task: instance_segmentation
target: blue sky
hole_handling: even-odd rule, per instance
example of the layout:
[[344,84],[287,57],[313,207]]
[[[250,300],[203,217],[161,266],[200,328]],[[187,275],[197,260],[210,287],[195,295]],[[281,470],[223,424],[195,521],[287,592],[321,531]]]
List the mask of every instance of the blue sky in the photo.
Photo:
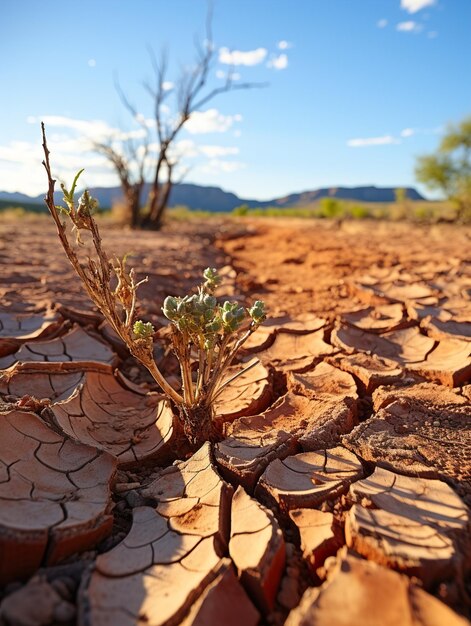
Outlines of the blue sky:
[[[268,88],[224,94],[208,105],[181,133],[177,148],[186,182],[220,186],[245,198],[267,199],[322,186],[377,184],[387,186],[414,185],[415,156],[435,149],[445,126],[471,113],[471,0],[216,0],[214,4],[213,35],[217,59],[211,74],[212,85],[221,84],[220,72],[227,72],[230,60],[241,81],[268,81]],[[3,96],[0,101],[0,190],[39,194],[46,188],[41,164],[39,120],[46,119],[55,171],[68,180],[81,165],[86,167],[84,180],[88,185],[112,186],[118,181],[102,159],[89,150],[89,140],[136,129],[114,90],[113,74],[117,72],[123,89],[146,120],[152,118],[152,103],[141,83],[152,75],[147,46],[151,45],[157,52],[166,45],[169,56],[169,84],[177,79],[179,69],[194,61],[194,37],[204,38],[206,0],[59,0],[1,0],[0,13],[2,24],[0,78]]]

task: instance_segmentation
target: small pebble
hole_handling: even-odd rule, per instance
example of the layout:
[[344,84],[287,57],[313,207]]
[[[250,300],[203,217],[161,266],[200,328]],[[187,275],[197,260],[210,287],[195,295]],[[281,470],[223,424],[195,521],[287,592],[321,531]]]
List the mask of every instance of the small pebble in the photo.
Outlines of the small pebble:
[[297,567],[289,566],[286,569],[287,575],[292,578],[298,578],[300,573],[298,568]]
[[62,579],[58,578],[58,579],[53,580],[50,584],[59,594],[64,600],[72,600],[72,595],[71,591],[66,583]]
[[121,513],[125,511],[127,507],[127,504],[125,500],[120,500],[116,505],[114,510],[117,512]]
[[72,597],[75,593],[78,585],[81,579],[81,575],[76,580],[71,576],[66,576],[61,579],[63,583],[68,589],[68,590],[72,595]]
[[122,483],[124,484],[130,482],[130,480],[128,474],[122,471],[118,471],[116,475],[117,480],[117,484],[121,484]]
[[53,615],[55,620],[58,622],[69,622],[75,619],[76,615],[76,610],[75,606],[68,602],[64,601],[55,606]]
[[440,427],[440,422],[437,420],[436,420],[433,422],[433,426],[436,427]]
[[286,542],[285,546],[286,548],[286,556],[287,560],[288,560],[294,556],[296,549],[295,545],[289,542]]
[[140,483],[136,482],[132,483],[116,483],[114,487],[114,491],[117,493],[123,493],[123,492],[138,488],[140,487]]
[[127,493],[125,497],[126,501],[131,508],[134,508],[145,505],[145,500],[136,490],[132,490]]
[[279,603],[285,608],[290,609],[294,608],[298,604],[299,600],[298,583],[296,579],[287,577],[282,580],[281,589],[277,597]]

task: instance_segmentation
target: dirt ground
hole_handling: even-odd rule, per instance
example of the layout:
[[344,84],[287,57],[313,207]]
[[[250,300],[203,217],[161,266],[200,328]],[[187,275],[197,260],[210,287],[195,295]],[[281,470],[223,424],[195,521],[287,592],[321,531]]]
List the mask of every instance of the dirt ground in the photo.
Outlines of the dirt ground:
[[240,361],[256,358],[261,362],[219,399],[217,412],[226,423],[225,439],[186,458],[176,458],[171,409],[147,373],[131,357],[86,296],[67,262],[50,220],[38,219],[0,222],[0,582],[0,626],[176,624],[200,626],[269,624],[295,626],[314,624],[437,626],[470,624],[471,593],[471,229],[460,226],[242,218],[171,224],[160,233],[122,231],[103,222],[104,244],[111,256],[132,252],[129,263],[150,280],[142,286],[139,315],[159,329],[155,355],[170,378],[177,374],[160,308],[166,295],[181,295],[195,287],[205,266],[219,267],[224,278],[219,296],[248,304],[259,298],[267,304],[268,320],[245,344]]

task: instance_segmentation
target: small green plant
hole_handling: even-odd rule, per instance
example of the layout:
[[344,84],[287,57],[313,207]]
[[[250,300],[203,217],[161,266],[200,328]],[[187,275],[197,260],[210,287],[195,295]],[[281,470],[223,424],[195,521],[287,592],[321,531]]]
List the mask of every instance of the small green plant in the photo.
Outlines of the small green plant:
[[[222,437],[222,425],[218,420],[214,409],[215,401],[227,385],[255,365],[256,361],[232,374],[228,371],[242,345],[266,318],[263,301],[257,301],[248,309],[236,302],[226,301],[220,304],[214,294],[221,280],[215,268],[207,268],[203,274],[203,281],[194,294],[183,297],[168,296],[163,303],[162,311],[171,324],[173,349],[179,362],[181,374],[181,389],[176,389],[168,382],[155,361],[153,348],[154,330],[152,324],[137,318],[137,288],[148,279],[136,281],[134,269],[127,269],[127,258],[110,260],[102,246],[99,230],[93,215],[97,204],[87,191],[75,203],[74,194],[81,171],[76,176],[69,191],[63,184],[65,207],[57,206],[54,201],[55,181],[52,177],[44,126],[42,125],[44,157],[43,163],[48,177],[48,189],[46,204],[55,222],[60,240],[67,256],[93,302],[127,346],[132,355],[146,367],[162,390],[177,408],[178,416],[175,426],[193,446],[199,447],[205,441],[216,441]],[[84,245],[83,238],[88,234],[94,251],[93,257],[87,256],[85,262],[81,261],[78,254]],[[67,233],[67,220],[76,236],[76,247],[70,243]]]
[[248,204],[241,204],[233,209],[232,213],[236,216],[238,216],[243,217],[248,215],[249,213],[249,208]]
[[438,149],[435,153],[419,157],[416,165],[415,174],[418,181],[424,184],[432,191],[438,191],[454,205],[456,210],[456,220],[468,223],[471,219],[471,115],[457,124],[449,126],[442,138]]
[[344,208],[342,203],[338,200],[334,198],[326,197],[322,198],[320,202],[321,216],[327,218],[339,218],[343,217],[344,213]]
[[365,206],[361,205],[354,204],[348,208],[348,212],[353,219],[365,219],[369,216],[369,212],[367,208]]

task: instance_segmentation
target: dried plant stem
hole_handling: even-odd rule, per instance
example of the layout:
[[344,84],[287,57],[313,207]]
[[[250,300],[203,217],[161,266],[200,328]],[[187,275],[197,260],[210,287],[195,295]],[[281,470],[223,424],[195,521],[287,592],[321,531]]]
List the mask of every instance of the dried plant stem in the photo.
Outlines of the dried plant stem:
[[[214,268],[207,268],[203,273],[205,282],[198,287],[197,293],[180,298],[168,295],[161,310],[171,323],[173,348],[179,362],[181,378],[181,393],[175,390],[165,378],[154,359],[153,342],[154,329],[151,323],[136,319],[136,291],[142,281],[136,282],[134,269],[126,270],[126,257],[110,261],[103,247],[97,224],[92,215],[96,203],[86,190],[76,205],[74,193],[81,171],[76,176],[69,191],[62,185],[66,207],[57,207],[54,203],[55,180],[52,176],[44,125],[42,124],[43,147],[45,158],[43,162],[48,177],[48,190],[45,201],[54,220],[61,243],[68,258],[92,300],[135,358],[146,367],[165,395],[177,405],[179,414],[174,423],[177,433],[183,431],[191,445],[199,446],[206,441],[218,441],[222,436],[222,423],[214,416],[214,400],[235,380],[250,370],[256,363],[250,364],[233,375],[226,374],[240,348],[265,318],[264,303],[257,300],[250,309],[246,309],[237,302],[225,301],[221,306],[213,294],[221,279]],[[84,245],[81,235],[88,231],[94,253],[82,262],[77,251]],[[60,212],[64,213],[71,222],[76,235],[76,246],[71,244],[67,235],[66,223],[61,220]]]
[[[55,180],[52,176],[44,125],[42,122],[42,129],[43,147],[45,158],[43,162],[48,177],[48,189],[45,201],[56,225],[59,238],[66,254],[75,271],[81,280],[89,296],[118,335],[129,348],[133,356],[147,368],[164,393],[179,405],[183,402],[183,397],[168,383],[156,364],[152,354],[152,349],[146,341],[133,339],[132,326],[134,319],[136,299],[136,289],[140,283],[135,283],[133,272],[125,276],[123,262],[116,267],[110,262],[102,246],[100,234],[94,220],[89,216],[83,216],[83,228],[91,232],[92,242],[96,255],[96,259],[87,258],[87,266],[83,266],[68,239],[65,224],[61,219],[54,201]],[[125,309],[116,294],[117,290],[112,291],[110,285],[112,277],[112,271],[118,279],[118,289],[122,278],[128,281],[127,287],[129,291],[130,303],[129,308]],[[77,219],[77,215],[71,217]]]

